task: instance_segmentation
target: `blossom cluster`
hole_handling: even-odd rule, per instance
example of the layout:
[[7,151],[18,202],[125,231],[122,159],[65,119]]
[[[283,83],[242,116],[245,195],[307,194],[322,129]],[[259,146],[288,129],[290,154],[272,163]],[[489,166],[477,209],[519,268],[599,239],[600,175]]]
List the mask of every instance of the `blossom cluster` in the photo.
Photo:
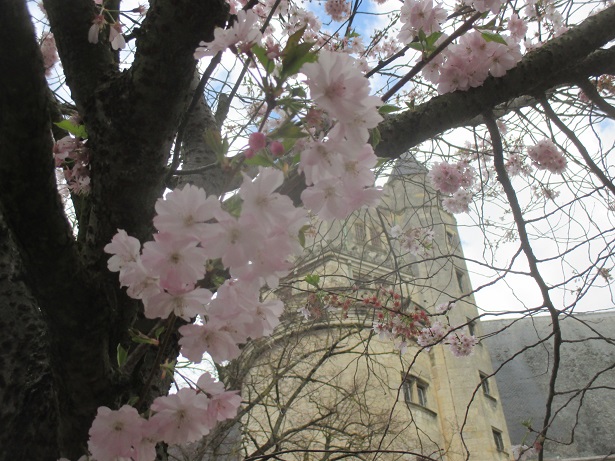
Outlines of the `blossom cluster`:
[[[153,240],[144,244],[142,249],[139,241],[120,229],[104,250],[111,255],[108,264],[109,270],[118,272],[121,285],[126,286],[128,295],[143,301],[145,317],[165,319],[172,315],[191,321],[198,316],[200,321],[179,327],[181,351],[186,358],[198,364],[207,352],[217,364],[236,358],[240,352],[239,345],[272,333],[284,308],[280,300],[260,302],[260,289],[265,285],[276,288],[280,277],[288,275],[291,267],[290,258],[303,250],[298,240],[299,231],[308,222],[306,210],[296,208],[288,197],[274,192],[283,182],[283,172],[272,168],[261,168],[255,180],[246,175],[237,195],[243,200],[239,216],[226,212],[218,199],[191,185],[172,191],[156,203],[154,225],[157,230]],[[136,433],[118,430],[118,443],[108,443],[104,435],[115,418],[129,418],[134,423],[139,416],[130,407],[116,412],[100,409],[90,433],[90,450],[98,461],[112,460],[118,457],[131,457],[135,460],[152,460],[150,447],[157,442],[180,443],[193,441],[205,435],[218,421],[234,416],[242,399],[233,392],[202,392],[203,387],[212,387],[207,374],[197,382],[197,389],[182,389],[175,395],[157,397],[150,409],[151,417],[140,424],[124,424]],[[219,259],[232,277],[218,288],[216,295],[198,285],[211,261]],[[140,455],[142,442],[146,445],[146,455]]]
[[391,237],[400,241],[402,250],[416,256],[421,256],[426,255],[428,251],[432,249],[433,243],[434,233],[433,229],[423,228],[410,228],[405,231],[398,225],[396,225],[391,228],[390,233]]
[[200,59],[206,56],[213,56],[231,47],[235,47],[240,51],[247,51],[253,45],[260,42],[262,38],[262,34],[259,29],[259,16],[252,10],[241,10],[237,12],[237,19],[229,29],[224,29],[217,27],[214,31],[214,40],[210,42],[201,41],[194,54],[195,59]]
[[400,21],[403,25],[398,35],[398,40],[406,44],[411,42],[418,34],[421,30],[427,37],[433,33],[441,31],[441,25],[447,18],[446,10],[439,4],[434,7],[432,0],[406,0],[403,5],[400,11]]
[[300,71],[307,76],[311,97],[317,108],[325,112],[335,124],[326,138],[317,138],[303,143],[299,166],[305,175],[306,183],[309,187],[302,192],[301,197],[304,204],[321,218],[327,220],[341,218],[362,207],[376,205],[381,195],[381,190],[373,186],[375,178],[372,169],[376,166],[377,159],[371,146],[368,142],[370,129],[374,128],[383,120],[376,108],[382,103],[378,97],[369,95],[370,89],[369,82],[355,65],[356,61],[347,54],[321,50],[317,62],[304,64]]
[[[485,39],[485,35],[479,31],[472,31],[461,36],[459,42],[449,46],[431,60],[423,70],[423,76],[428,80],[438,86],[438,90],[441,94],[458,90],[462,91],[481,86],[490,74],[494,77],[502,77],[521,60],[520,41],[517,35],[503,36],[499,37],[504,43]],[[410,42],[413,37],[405,38],[405,44]],[[443,41],[445,37],[443,34],[438,40]]]
[[84,141],[78,138],[70,136],[67,136],[57,141],[53,147],[53,154],[55,162],[55,166],[62,169],[68,188],[73,194],[89,194],[90,188],[89,151]]
[[53,67],[59,60],[55,39],[53,34],[49,32],[43,34],[40,45],[41,53],[43,57],[43,63],[45,70],[45,75],[50,76]]
[[373,331],[378,334],[379,338],[383,340],[401,340],[397,346],[403,354],[410,341],[415,341],[421,330],[427,325],[429,325],[429,319],[427,312],[415,305],[412,309],[408,307],[409,302],[403,303],[401,295],[393,290],[381,287],[376,294],[365,293],[363,297],[363,304],[374,309],[376,314],[376,319],[373,323]]
[[455,164],[451,164],[445,161],[434,165],[428,174],[428,178],[437,190],[450,196],[443,199],[442,206],[451,213],[456,213],[467,212],[472,199],[472,195],[469,190],[474,182],[475,175],[474,170],[467,161],[460,161]]
[[218,422],[235,416],[242,399],[235,391],[225,391],[223,385],[213,379],[209,373],[205,373],[197,380],[196,389],[182,388],[175,394],[156,398],[151,406],[152,416],[148,419],[143,418],[133,406],[125,405],[118,410],[112,410],[106,407],[100,407],[89,431],[88,448],[93,458],[99,461],[116,461],[120,459],[131,459],[135,461],[150,461],[156,459],[155,445],[159,440],[171,444],[195,441],[206,435]]
[[467,334],[465,331],[457,329],[452,330],[446,325],[440,321],[435,321],[429,326],[422,329],[417,336],[417,342],[419,346],[429,349],[432,346],[443,342],[448,345],[453,355],[457,357],[464,357],[472,354],[475,346],[478,342],[477,338],[473,335]]
[[566,170],[567,162],[563,154],[555,145],[551,140],[545,139],[540,141],[534,146],[528,148],[528,155],[533,162],[533,165],[540,170],[547,170],[556,174],[561,174]]

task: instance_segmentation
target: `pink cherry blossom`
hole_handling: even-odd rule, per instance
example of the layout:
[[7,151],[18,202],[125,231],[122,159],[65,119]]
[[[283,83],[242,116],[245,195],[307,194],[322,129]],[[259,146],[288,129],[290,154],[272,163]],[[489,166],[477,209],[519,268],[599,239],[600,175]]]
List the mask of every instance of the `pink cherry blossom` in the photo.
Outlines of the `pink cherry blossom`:
[[139,444],[143,436],[142,432],[144,421],[139,415],[136,409],[127,405],[123,405],[120,409],[115,411],[105,407],[99,407],[96,417],[89,431],[89,437],[88,447],[91,454],[98,461],[115,461],[119,458],[130,458],[133,453],[133,448]]
[[472,354],[474,350],[474,346],[479,342],[473,335],[469,335],[462,331],[457,331],[449,334],[446,340],[446,342],[450,347],[451,352],[457,357],[464,357]]
[[209,353],[216,363],[221,363],[225,361],[231,360],[239,356],[240,350],[235,340],[230,332],[222,328],[226,325],[219,322],[210,321],[206,324],[202,325],[195,324],[185,325],[179,328],[179,331],[182,336],[178,343],[182,346],[181,351],[184,356],[195,363],[200,363],[205,352]]
[[438,343],[448,334],[448,327],[444,326],[441,322],[437,321],[433,322],[431,326],[422,329],[417,338],[417,342],[420,346],[424,347],[428,347]]
[[124,37],[122,34],[122,30],[123,26],[121,23],[117,22],[110,26],[109,31],[109,40],[113,49],[115,50],[124,49],[126,44]]
[[138,239],[130,236],[123,229],[118,229],[111,242],[104,247],[103,251],[113,255],[108,262],[108,269],[113,272],[119,272],[127,263],[136,262],[139,258],[141,245]]
[[224,384],[220,381],[216,381],[212,375],[208,372],[204,372],[198,379],[196,384],[199,391],[206,393],[209,397],[225,392]]
[[541,170],[545,169],[556,174],[561,174],[566,170],[567,162],[562,152],[557,148],[553,142],[547,139],[539,141],[535,146],[528,148],[528,155],[533,162],[534,166]]
[[508,22],[508,29],[510,32],[513,39],[518,42],[523,39],[527,31],[527,23],[516,14],[512,14]]
[[202,41],[199,45],[194,54],[195,59],[200,59],[206,56],[213,56],[231,46],[236,46],[241,51],[247,51],[254,44],[260,42],[262,35],[258,26],[259,17],[251,10],[241,10],[237,12],[237,20],[230,29],[225,30],[220,28],[214,29],[214,39],[211,43]]
[[214,196],[207,197],[204,190],[192,185],[187,185],[182,189],[176,189],[166,195],[163,199],[159,199],[156,203],[155,208],[157,214],[154,219],[154,226],[160,231],[188,237],[198,238],[206,228],[206,222],[212,220],[219,213],[221,209],[219,200]]
[[144,299],[144,313],[147,318],[159,318],[166,319],[172,313],[185,320],[189,321],[199,314],[205,314],[205,307],[211,299],[212,294],[209,290],[202,288],[189,289],[184,292],[176,293],[171,293],[164,291],[153,296]]
[[461,189],[454,193],[452,197],[443,198],[442,202],[443,208],[450,213],[454,214],[468,212],[469,210],[469,206],[472,200],[472,194],[468,191],[464,189]]
[[258,218],[252,214],[242,214],[238,219],[228,214],[223,214],[218,219],[218,223],[208,224],[206,231],[202,234],[201,239],[202,244],[208,251],[209,259],[222,258],[222,263],[227,267],[237,267],[248,263],[255,254],[258,243],[264,236],[258,225]]
[[434,7],[432,0],[406,0],[401,9],[400,21],[404,24],[401,29],[398,38],[403,44],[409,44],[418,34],[421,29],[427,37],[428,36],[441,30],[440,24],[446,20],[447,14],[445,10],[439,4]]
[[238,391],[227,391],[215,395],[211,398],[207,409],[208,417],[214,421],[223,421],[235,417],[242,401],[241,397],[238,393]]
[[47,76],[51,75],[51,71],[53,67],[59,60],[55,39],[52,33],[45,33],[42,38],[41,44],[40,45],[41,53],[43,57],[43,62],[45,70],[45,75]]
[[462,171],[455,165],[453,165],[447,162],[435,163],[428,175],[428,177],[436,189],[444,193],[451,194],[456,192],[461,187],[462,179]]
[[190,238],[178,237],[169,233],[159,233],[154,236],[154,241],[146,242],[143,246],[143,251],[141,259],[144,266],[148,268],[151,273],[160,277],[161,288],[172,287],[177,287],[188,284],[194,284],[205,275],[205,265],[210,256],[204,249],[197,246],[198,242]]
[[325,11],[334,21],[338,22],[342,21],[348,17],[350,13],[351,9],[350,4],[347,0],[327,0],[325,3]]
[[365,108],[364,102],[369,95],[369,82],[355,66],[353,58],[346,54],[321,50],[317,62],[305,64],[301,70],[308,78],[308,83],[312,99],[319,107],[325,110],[332,116],[343,122],[353,120],[357,112],[363,112]]
[[88,32],[88,40],[90,43],[97,44],[99,39],[99,34],[106,24],[105,19],[103,15],[97,15],[93,20],[90,28]]
[[197,393],[194,389],[182,388],[175,394],[156,398],[151,406],[151,410],[156,413],[150,418],[151,423],[155,429],[158,438],[170,444],[176,444],[196,441],[208,433],[212,427],[211,421],[207,414],[209,399],[204,393]]

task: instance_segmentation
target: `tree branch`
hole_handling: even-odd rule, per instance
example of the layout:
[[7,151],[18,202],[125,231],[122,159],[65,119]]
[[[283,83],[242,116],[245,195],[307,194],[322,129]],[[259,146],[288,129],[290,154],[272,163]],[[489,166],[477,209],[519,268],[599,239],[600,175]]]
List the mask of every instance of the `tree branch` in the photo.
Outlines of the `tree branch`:
[[395,158],[412,147],[449,129],[463,125],[467,121],[500,104],[523,95],[543,94],[549,89],[565,83],[574,84],[582,78],[611,71],[615,72],[615,51],[611,49],[604,51],[595,51],[615,38],[615,6],[612,6],[586,20],[566,33],[527,55],[516,67],[500,78],[489,77],[481,87],[471,89],[467,91],[458,91],[436,97],[416,108],[390,118],[379,125],[382,140],[375,149],[378,157]]

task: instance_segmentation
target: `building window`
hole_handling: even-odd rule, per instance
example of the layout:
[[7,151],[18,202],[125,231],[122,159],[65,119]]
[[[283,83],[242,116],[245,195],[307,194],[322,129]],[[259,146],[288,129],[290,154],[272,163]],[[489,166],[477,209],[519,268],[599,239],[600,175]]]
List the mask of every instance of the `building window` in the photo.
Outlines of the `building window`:
[[502,432],[496,429],[492,429],[493,437],[498,452],[504,452],[504,444],[502,434]]
[[381,248],[382,246],[382,241],[380,237],[380,233],[373,227],[370,227],[370,238],[371,236],[370,244],[374,246],[374,247]]
[[490,388],[489,379],[488,375],[485,374],[481,372],[479,372],[480,380],[481,380],[481,384],[480,384],[484,394],[491,397],[492,396]]
[[454,248],[454,233],[449,231],[446,231],[447,241],[449,245],[450,248]]
[[355,223],[353,227],[354,227],[355,240],[358,242],[365,242],[366,240],[366,228],[364,224],[362,223]]
[[404,380],[402,386],[405,400],[407,404],[415,404],[426,408],[428,404],[428,384],[424,381],[414,376],[407,376]]
[[463,292],[464,290],[464,275],[462,271],[457,269],[455,272],[456,272],[456,276],[458,285],[460,290]]

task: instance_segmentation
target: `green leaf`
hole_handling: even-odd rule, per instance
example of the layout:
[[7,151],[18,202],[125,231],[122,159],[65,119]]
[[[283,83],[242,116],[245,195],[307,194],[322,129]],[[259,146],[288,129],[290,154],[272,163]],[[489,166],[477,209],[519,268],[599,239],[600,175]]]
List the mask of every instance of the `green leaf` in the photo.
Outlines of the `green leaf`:
[[305,98],[307,97],[307,93],[303,87],[292,87],[289,92],[292,97],[296,97]]
[[165,329],[165,327],[163,326],[161,326],[155,330],[154,332],[154,336],[157,340],[159,338],[162,333]]
[[443,32],[434,32],[425,39],[426,43],[428,47],[428,48],[432,48],[440,37],[443,35]]
[[117,362],[119,367],[122,367],[126,361],[128,356],[128,354],[127,350],[123,348],[121,344],[118,344],[117,349],[117,355],[116,353]]
[[378,112],[381,114],[387,114],[399,111],[402,109],[398,107],[397,106],[385,104],[385,105],[379,107]]
[[85,125],[77,125],[73,124],[70,120],[66,119],[59,122],[55,123],[55,125],[62,129],[79,138],[85,139],[89,137],[86,130]]
[[283,55],[281,75],[282,80],[283,80],[299,72],[300,68],[306,63],[316,61],[318,56],[315,52],[310,52],[310,50],[314,44],[313,42],[305,42],[295,46],[289,50]]
[[313,287],[319,288],[319,282],[320,278],[319,275],[315,274],[310,274],[306,276],[305,276],[304,280],[310,285],[315,286]]
[[481,36],[488,42],[492,42],[501,43],[499,44],[507,45],[507,43],[504,39],[504,38],[499,35],[495,33],[487,32],[481,32]]
[[375,149],[378,144],[379,144],[381,140],[381,136],[379,131],[378,128],[373,128],[370,132],[370,136],[369,141],[370,145]]
[[259,45],[254,45],[251,50],[265,70],[268,75],[275,69],[275,64],[272,60],[267,57],[265,48]]
[[218,130],[214,129],[211,129],[206,132],[204,136],[206,145],[218,156],[220,161],[220,157],[224,157],[226,153],[224,150],[224,145],[220,134]]
[[419,42],[411,42],[408,46],[413,49],[419,51],[423,51],[424,47],[423,43]]
[[262,154],[258,154],[253,157],[248,159],[248,158],[245,159],[244,164],[250,166],[264,166],[266,167],[274,165],[273,161],[267,156]]
[[287,139],[291,138],[295,139],[300,138],[308,136],[299,126],[292,122],[288,121],[281,126],[270,134],[269,137],[275,139]]

